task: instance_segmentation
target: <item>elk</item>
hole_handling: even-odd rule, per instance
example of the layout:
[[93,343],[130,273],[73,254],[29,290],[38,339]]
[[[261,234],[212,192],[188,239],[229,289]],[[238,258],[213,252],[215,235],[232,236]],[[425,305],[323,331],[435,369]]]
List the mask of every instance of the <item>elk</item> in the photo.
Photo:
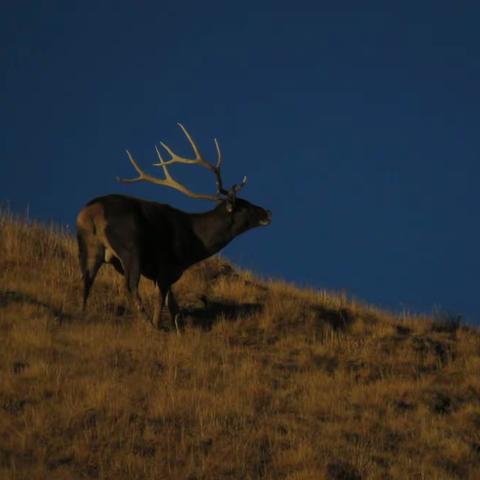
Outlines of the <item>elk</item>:
[[[187,213],[169,205],[118,194],[112,194],[92,199],[79,212],[76,222],[80,264],[83,281],[83,311],[85,311],[90,290],[101,266],[105,263],[112,264],[115,269],[124,276],[127,294],[140,313],[148,319],[138,291],[138,286],[141,275],[153,281],[158,289],[158,301],[151,322],[155,327],[160,328],[163,313],[168,313],[178,333],[180,310],[172,292],[172,286],[190,266],[218,252],[240,234],[254,227],[271,224],[271,212],[236,196],[246,183],[246,176],[240,184],[235,184],[228,190],[224,188],[221,175],[222,155],[218,141],[214,139],[217,155],[216,165],[205,160],[198,147],[185,127],[178,123],[193,149],[194,157],[188,158],[178,155],[162,141],[161,145],[171,157],[164,161],[159,149],[155,146],[158,162],[153,164],[163,170],[164,178],[157,178],[143,171],[127,149],[127,155],[138,176],[134,178],[117,180],[124,183],[147,182],[172,188],[194,199],[204,199],[213,201],[217,204],[213,209],[203,213]],[[216,182],[216,195],[195,193],[174,179],[167,168],[174,164],[199,165],[214,174]]]

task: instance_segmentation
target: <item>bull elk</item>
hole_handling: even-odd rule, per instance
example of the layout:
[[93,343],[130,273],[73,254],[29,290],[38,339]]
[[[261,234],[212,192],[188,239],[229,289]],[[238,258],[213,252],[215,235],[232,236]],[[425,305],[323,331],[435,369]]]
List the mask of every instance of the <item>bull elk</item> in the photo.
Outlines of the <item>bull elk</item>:
[[[192,198],[212,200],[217,204],[212,210],[202,213],[187,213],[168,205],[123,195],[113,194],[95,198],[86,204],[79,213],[76,220],[80,263],[83,280],[83,310],[85,310],[90,290],[101,266],[105,263],[111,263],[117,271],[124,275],[127,294],[142,314],[147,316],[137,289],[141,275],[153,281],[158,289],[158,303],[151,323],[159,328],[165,305],[178,332],[179,308],[172,292],[172,286],[190,266],[218,252],[241,233],[258,226],[267,225],[271,222],[271,212],[236,196],[246,183],[246,179],[227,190],[223,186],[221,174],[222,154],[216,138],[217,163],[213,164],[204,159],[197,145],[183,125],[178,124],[193,148],[194,158],[188,158],[177,155],[167,144],[160,143],[170,156],[168,160],[163,159],[159,149],[155,147],[159,162],[154,164],[163,170],[164,178],[157,178],[143,171],[127,149],[127,156],[139,176],[131,179],[117,179],[121,182],[128,183],[143,181],[172,188]],[[173,164],[200,165],[214,174],[216,181],[216,195],[194,193],[171,176],[168,167]]]

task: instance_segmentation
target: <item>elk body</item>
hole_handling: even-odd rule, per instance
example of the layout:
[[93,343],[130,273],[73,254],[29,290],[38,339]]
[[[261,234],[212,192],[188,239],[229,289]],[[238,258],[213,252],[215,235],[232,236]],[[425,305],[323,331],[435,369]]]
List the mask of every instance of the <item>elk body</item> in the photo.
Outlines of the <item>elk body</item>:
[[[187,213],[168,205],[127,196],[114,194],[96,198],[87,203],[77,216],[77,235],[80,263],[84,285],[83,294],[83,309],[85,310],[90,290],[101,266],[105,263],[111,263],[125,278],[126,291],[140,312],[147,316],[138,291],[138,286],[141,275],[155,282],[158,289],[158,302],[152,322],[156,327],[160,326],[162,315],[166,306],[178,332],[178,319],[179,309],[171,288],[188,267],[216,253],[241,233],[258,226],[270,224],[271,212],[237,197],[237,192],[246,184],[246,176],[240,184],[232,186],[229,190],[224,189],[220,173],[222,158],[218,143],[215,139],[218,158],[215,165],[206,161],[186,129],[179,124],[193,148],[195,157],[191,159],[176,155],[166,144],[161,144],[172,157],[166,162],[156,148],[159,163],[153,165],[163,168],[165,179],[151,176],[143,171],[127,150],[128,157],[139,176],[135,178],[119,180],[127,183],[145,181],[173,188],[193,198],[208,199],[216,202],[215,208],[204,213]],[[217,189],[216,195],[196,194],[172,178],[167,166],[175,163],[198,164],[215,174]]]

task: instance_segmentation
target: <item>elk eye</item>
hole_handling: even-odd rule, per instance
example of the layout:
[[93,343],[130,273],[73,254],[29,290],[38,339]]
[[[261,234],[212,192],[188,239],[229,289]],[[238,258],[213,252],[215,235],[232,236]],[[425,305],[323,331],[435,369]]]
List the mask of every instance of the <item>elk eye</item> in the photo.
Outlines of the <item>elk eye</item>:
[[232,204],[228,202],[226,205],[226,209],[228,213],[232,213],[233,209],[233,204]]

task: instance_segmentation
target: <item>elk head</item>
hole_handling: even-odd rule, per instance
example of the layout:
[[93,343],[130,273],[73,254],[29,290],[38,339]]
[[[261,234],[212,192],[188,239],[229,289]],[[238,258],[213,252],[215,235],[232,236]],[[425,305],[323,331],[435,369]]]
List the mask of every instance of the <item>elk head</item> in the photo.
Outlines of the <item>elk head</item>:
[[[172,188],[192,198],[210,200],[216,202],[217,206],[215,210],[218,213],[223,213],[227,219],[234,237],[254,227],[269,225],[271,221],[271,211],[255,205],[241,198],[237,198],[237,193],[247,184],[247,176],[239,184],[235,184],[228,189],[224,188],[221,175],[222,155],[219,144],[215,137],[214,141],[217,153],[217,160],[215,164],[209,162],[205,160],[193,138],[182,124],[177,123],[187,138],[194,152],[194,158],[186,158],[175,153],[169,146],[162,142],[160,144],[170,156],[169,160],[164,160],[159,149],[155,146],[158,162],[152,165],[162,168],[165,178],[157,178],[143,171],[127,149],[128,158],[139,175],[133,179],[117,179],[124,183],[130,183],[143,181]],[[179,164],[200,165],[214,174],[216,183],[216,195],[195,193],[172,177],[167,167],[173,164]]]

